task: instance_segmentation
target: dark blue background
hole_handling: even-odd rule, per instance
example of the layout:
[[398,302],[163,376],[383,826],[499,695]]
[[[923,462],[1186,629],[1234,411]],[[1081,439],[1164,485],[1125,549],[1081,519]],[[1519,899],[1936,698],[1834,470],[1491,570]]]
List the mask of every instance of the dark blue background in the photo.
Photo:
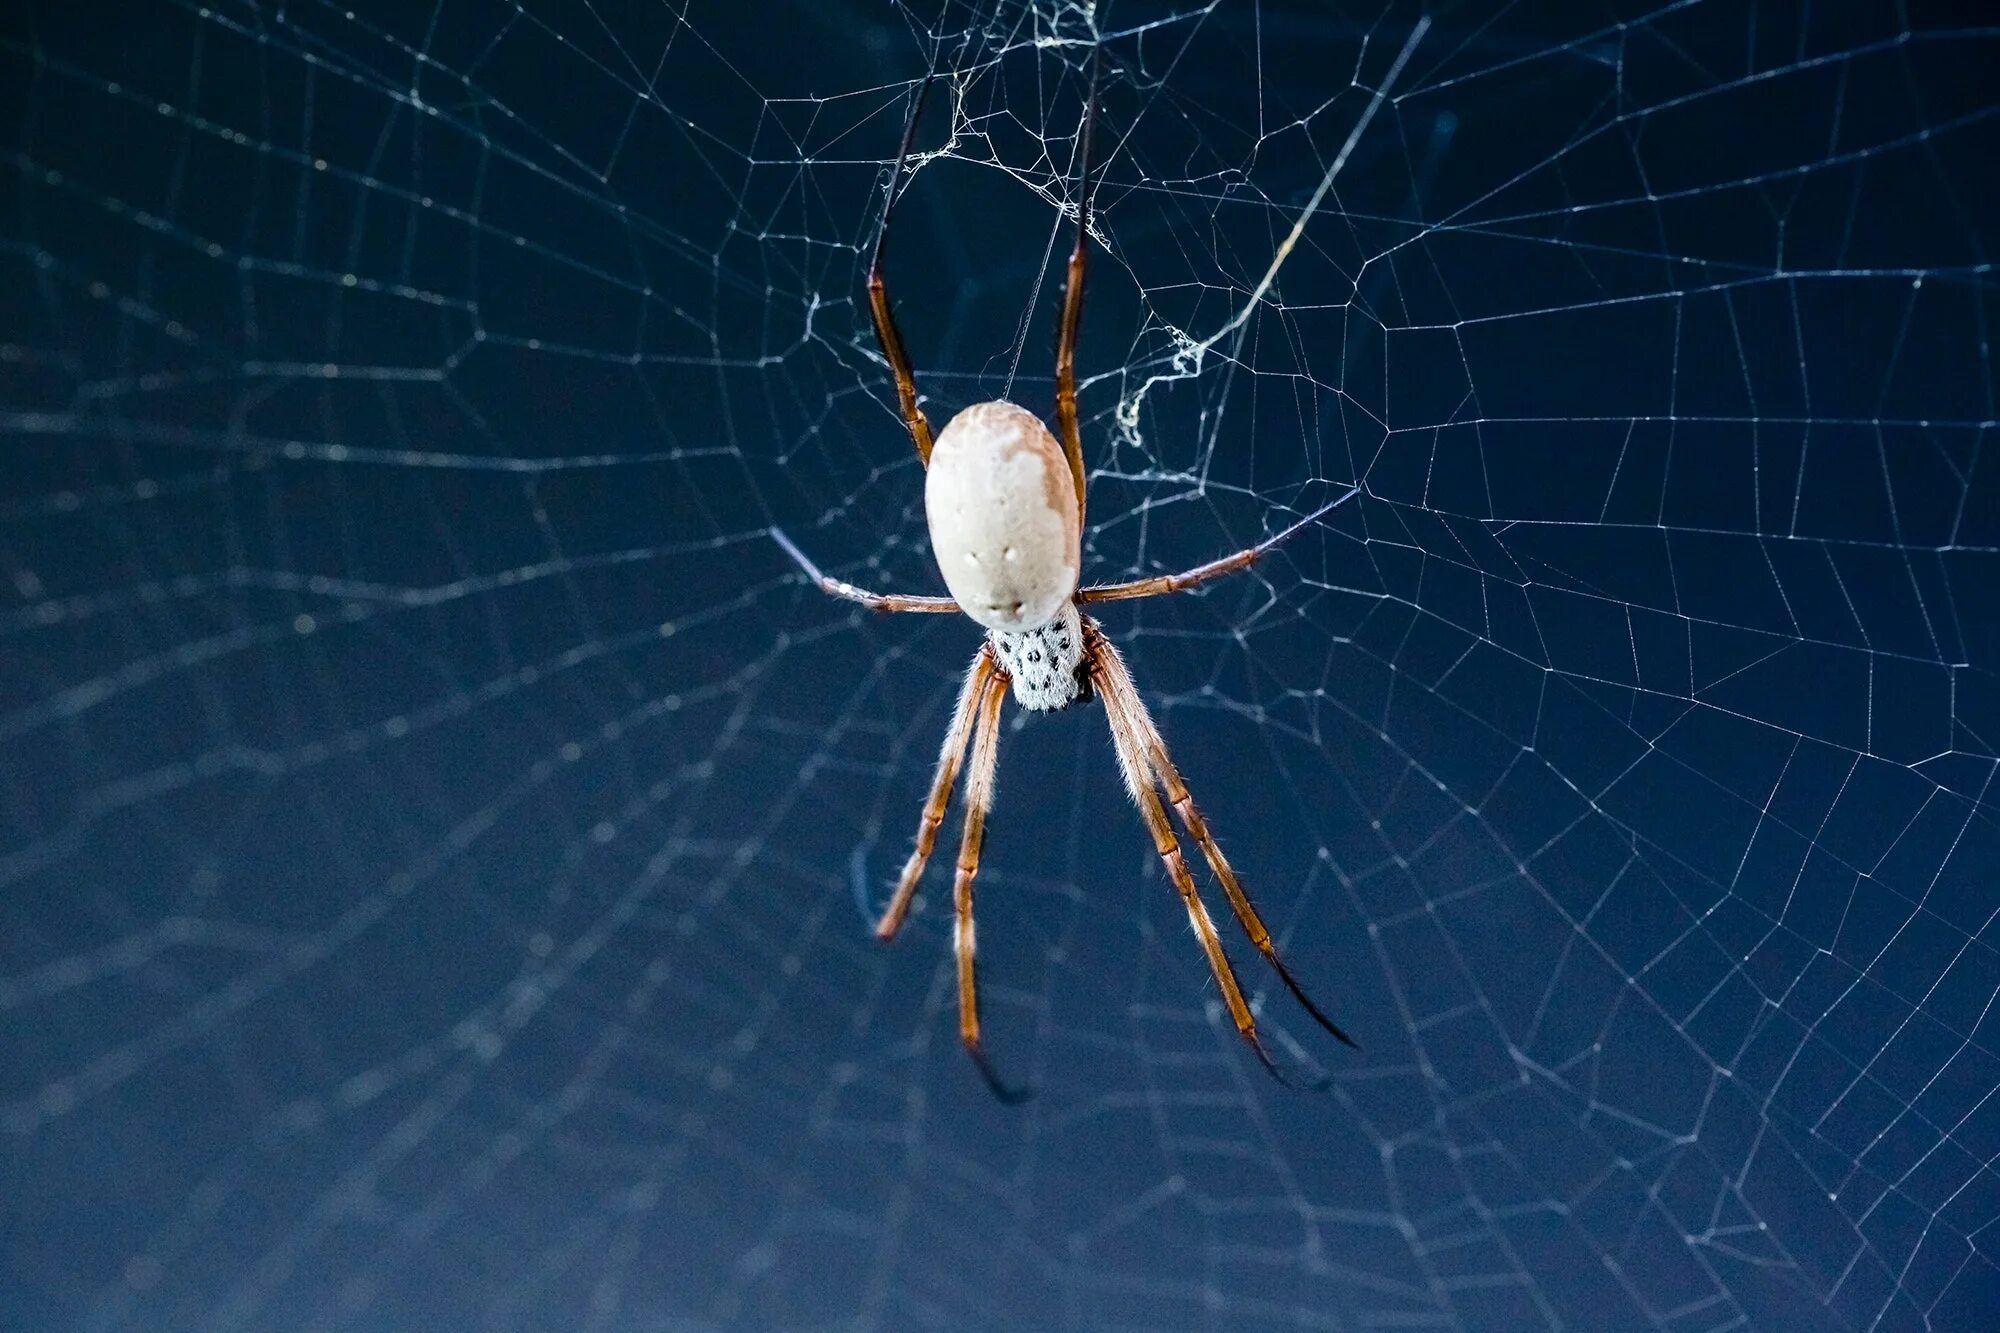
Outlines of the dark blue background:
[[1178,568],[1247,543],[1355,483],[1363,493],[1254,572],[1199,595],[1104,610],[1193,786],[1302,978],[1364,1046],[1334,1048],[1229,935],[1277,1052],[1332,1079],[1325,1095],[1280,1089],[1245,1056],[1115,772],[1096,708],[1008,729],[980,899],[990,1051],[1036,1098],[998,1106],[959,1053],[945,931],[934,905],[889,949],[867,925],[904,853],[973,627],[959,618],[877,618],[803,588],[765,534],[774,523],[857,582],[934,591],[913,459],[859,299],[872,214],[915,79],[940,69],[890,267],[933,420],[1002,394],[1046,409],[1072,147],[1092,45],[1084,14],[1061,6],[547,2],[147,3],[21,5],[0,32],[0,1323],[25,1329],[1342,1328],[1973,1329],[2000,1294],[2000,803],[1996,783],[1995,31],[1936,6],[1444,6],[1259,311],[1195,363],[1179,353],[1237,313],[1418,19],[1415,8],[1103,5],[1105,180],[1081,358],[1095,576]]

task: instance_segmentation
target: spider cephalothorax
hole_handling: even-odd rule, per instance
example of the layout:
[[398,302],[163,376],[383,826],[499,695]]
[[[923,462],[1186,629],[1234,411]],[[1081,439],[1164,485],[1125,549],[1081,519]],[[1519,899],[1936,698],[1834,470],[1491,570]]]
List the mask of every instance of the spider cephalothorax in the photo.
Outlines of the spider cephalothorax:
[[1073,603],[1064,603],[1055,621],[1027,631],[989,630],[988,636],[1004,672],[1011,677],[1014,697],[1022,708],[1032,711],[1055,711],[1092,698],[1084,642],[1085,621]]
[[1097,697],[1104,703],[1122,775],[1181,898],[1237,1028],[1269,1070],[1278,1072],[1258,1038],[1254,1017],[1195,885],[1167,810],[1200,847],[1240,926],[1305,1010],[1340,1041],[1354,1044],[1300,989],[1196,807],[1117,650],[1078,605],[1177,592],[1240,569],[1356,493],[1353,488],[1261,543],[1182,573],[1079,588],[1085,476],[1076,409],[1074,352],[1080,318],[1090,212],[1090,143],[1096,83],[1094,74],[1079,144],[1079,231],[1070,264],[1058,346],[1055,405],[1061,443],[1034,413],[1005,401],[979,403],[958,413],[934,441],[889,302],[882,268],[888,225],[929,81],[917,93],[885,199],[868,286],[875,331],[895,379],[900,408],[926,472],[925,506],[932,547],[951,597],[876,594],[826,575],[779,530],[772,536],[824,591],[885,612],[964,612],[988,631],[964,681],[912,851],[876,930],[883,940],[893,937],[907,913],[969,748],[964,828],[953,889],[962,1041],[995,1093],[1011,1098],[983,1055],[978,1011],[972,895],[996,771],[999,715],[1009,685],[1022,708],[1046,712]]

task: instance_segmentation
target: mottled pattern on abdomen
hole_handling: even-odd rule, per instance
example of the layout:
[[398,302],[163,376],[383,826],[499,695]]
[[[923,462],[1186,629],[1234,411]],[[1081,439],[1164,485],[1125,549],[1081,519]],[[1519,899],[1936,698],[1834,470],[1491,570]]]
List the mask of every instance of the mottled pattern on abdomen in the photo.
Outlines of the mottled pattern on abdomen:
[[1035,712],[1061,709],[1088,696],[1087,680],[1080,671],[1083,659],[1083,634],[1079,616],[1074,603],[1065,602],[1055,620],[1037,628],[1024,631],[991,630],[988,634],[1003,667],[1011,677],[1014,695],[1022,708]]

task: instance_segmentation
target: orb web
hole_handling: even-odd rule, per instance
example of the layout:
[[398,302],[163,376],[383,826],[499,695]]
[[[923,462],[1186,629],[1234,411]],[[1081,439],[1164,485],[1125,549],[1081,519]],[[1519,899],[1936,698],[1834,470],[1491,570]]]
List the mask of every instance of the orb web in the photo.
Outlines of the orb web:
[[[31,4],[0,33],[0,431],[0,1025],[16,1315],[35,1327],[1973,1328],[1997,1292],[1996,551],[1992,30],[1933,12],[1662,5],[1601,12],[1044,3],[753,10],[699,3]],[[913,457],[861,291],[881,192],[915,86],[938,74],[890,241],[891,288],[932,418],[998,396],[1047,412],[1084,90],[1102,48],[1104,159],[1079,360],[1090,501],[1086,578],[1172,571],[1241,548],[1355,486],[1360,494],[1250,571],[1195,595],[1102,608],[1193,788],[1299,976],[1364,1047],[1336,1049],[1232,938],[1274,1051],[1330,1082],[1323,1096],[1277,1088],[1245,1056],[1117,776],[1095,708],[1007,727],[979,900],[988,1050],[1037,1096],[997,1107],[958,1052],[941,871],[893,949],[867,931],[907,846],[974,627],[953,617],[877,617],[806,588],[767,535],[779,524],[841,578],[934,593]]]

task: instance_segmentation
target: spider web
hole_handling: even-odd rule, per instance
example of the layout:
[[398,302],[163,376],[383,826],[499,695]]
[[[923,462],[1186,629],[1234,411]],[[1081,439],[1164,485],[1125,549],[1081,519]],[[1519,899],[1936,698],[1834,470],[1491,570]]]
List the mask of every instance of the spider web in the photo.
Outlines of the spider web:
[[[1391,87],[1419,11],[1218,4],[730,5],[691,0],[362,0],[25,5],[0,34],[0,637],[0,995],[8,1315],[21,1328],[1973,1328],[2000,1292],[2000,882],[1996,606],[1994,28],[1934,6],[1437,6]],[[1197,594],[1104,609],[1192,785],[1300,977],[1365,1048],[1336,1049],[1232,937],[1273,1049],[1329,1088],[1285,1091],[1246,1058],[1115,773],[1099,709],[1008,727],[979,903],[989,1050],[1035,1099],[996,1106],[958,1051],[939,853],[928,904],[892,949],[866,929],[904,852],[974,630],[956,617],[875,617],[806,589],[766,535],[780,523],[835,574],[886,590],[933,591],[914,460],[860,299],[874,212],[915,82],[937,70],[889,269],[932,419],[1003,394],[1045,410],[1084,87],[1101,36],[1105,161],[1081,354],[1092,577],[1175,570],[1254,541],[1354,485],[1361,493],[1251,572]]]

